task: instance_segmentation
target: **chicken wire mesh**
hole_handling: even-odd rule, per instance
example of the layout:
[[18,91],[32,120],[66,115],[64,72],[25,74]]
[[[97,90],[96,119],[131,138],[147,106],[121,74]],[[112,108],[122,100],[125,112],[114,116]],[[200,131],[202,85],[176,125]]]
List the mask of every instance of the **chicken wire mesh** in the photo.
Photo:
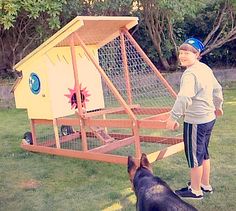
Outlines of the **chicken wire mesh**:
[[[63,149],[77,150],[82,151],[82,142],[80,130],[79,126],[63,125],[58,125],[57,130],[58,128],[58,134],[59,138],[60,148]],[[37,145],[41,146],[57,148],[54,129],[52,124],[42,125],[44,124],[37,124],[36,126],[35,124],[36,141]],[[93,133],[89,133],[90,130],[87,128],[88,135],[87,136],[88,150],[98,147],[102,145],[102,143]]]
[[[127,36],[124,36],[126,56],[127,58],[127,64],[129,73],[129,77],[131,88],[132,100],[132,104],[137,104],[143,107],[152,107],[157,108],[168,107],[172,106],[174,102],[174,98],[170,93],[157,75],[145,61],[130,41]],[[121,38],[117,36],[117,38],[107,44],[98,50],[99,59],[99,63],[115,87],[119,92],[125,101],[128,102],[127,88],[124,67],[124,62],[122,58]],[[103,84],[104,98],[106,107],[113,107],[120,106],[115,98],[106,84],[103,79]]]

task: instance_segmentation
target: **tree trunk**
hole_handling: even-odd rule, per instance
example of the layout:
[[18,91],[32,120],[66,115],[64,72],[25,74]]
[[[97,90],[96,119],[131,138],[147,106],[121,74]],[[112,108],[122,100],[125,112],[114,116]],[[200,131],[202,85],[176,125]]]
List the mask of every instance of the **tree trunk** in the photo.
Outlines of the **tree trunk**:
[[235,11],[229,1],[225,1],[221,6],[221,7],[215,19],[212,29],[204,41],[205,47],[205,49],[201,55],[205,55],[209,53],[213,50],[220,47],[226,43],[236,39],[236,16]]
[[164,70],[171,70],[171,67],[168,61],[164,55],[161,47],[163,40],[167,38],[166,37],[165,29],[168,28],[169,33],[167,35],[168,37],[174,45],[175,47],[175,53],[177,52],[177,48],[174,39],[173,27],[167,12],[161,9],[156,5],[155,1],[149,0],[151,1],[147,1],[143,0],[143,6],[144,20],[149,33],[151,39],[159,57],[159,60]]

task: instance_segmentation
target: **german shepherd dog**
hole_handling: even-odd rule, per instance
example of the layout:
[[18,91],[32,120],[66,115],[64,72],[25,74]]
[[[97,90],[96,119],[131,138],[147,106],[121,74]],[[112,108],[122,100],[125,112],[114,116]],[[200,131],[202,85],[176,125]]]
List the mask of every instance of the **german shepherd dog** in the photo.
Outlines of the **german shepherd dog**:
[[128,156],[128,171],[130,180],[137,199],[136,206],[136,211],[197,211],[197,209],[192,206],[184,201],[172,191],[168,184],[158,177],[153,176],[152,168],[147,158],[146,154],[143,153],[141,157],[140,163],[140,167],[137,167],[133,158],[134,157]]

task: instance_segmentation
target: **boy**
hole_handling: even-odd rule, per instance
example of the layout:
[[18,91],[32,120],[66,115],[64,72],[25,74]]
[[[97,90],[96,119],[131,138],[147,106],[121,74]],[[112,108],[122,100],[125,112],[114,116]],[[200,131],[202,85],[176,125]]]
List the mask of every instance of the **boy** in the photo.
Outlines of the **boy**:
[[174,192],[181,197],[196,199],[203,199],[203,192],[213,192],[209,179],[210,177],[210,160],[208,152],[208,146],[212,130],[217,116],[223,115],[222,105],[223,103],[222,88],[214,76],[211,69],[206,65],[199,61],[201,51],[205,48],[203,44],[199,39],[191,38],[185,41],[179,48],[179,58],[181,65],[187,68],[181,77],[180,90],[174,105],[170,113],[170,117],[167,121],[167,129],[173,129],[173,125],[178,125],[177,120],[182,116],[184,116],[184,143],[185,153],[189,167],[191,168],[190,173],[191,181],[186,188],[183,188]]

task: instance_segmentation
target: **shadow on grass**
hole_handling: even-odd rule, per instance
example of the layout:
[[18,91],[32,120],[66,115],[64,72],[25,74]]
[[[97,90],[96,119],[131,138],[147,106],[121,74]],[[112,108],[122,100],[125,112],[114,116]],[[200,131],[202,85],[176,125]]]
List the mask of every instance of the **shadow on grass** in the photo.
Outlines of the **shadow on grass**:
[[135,210],[136,197],[134,193],[131,189],[132,188],[128,188],[126,189],[125,189],[120,193],[118,197],[115,198],[119,198],[114,200],[114,196],[110,195],[111,201],[114,201],[109,203],[101,210],[104,211],[108,211],[125,210]]

